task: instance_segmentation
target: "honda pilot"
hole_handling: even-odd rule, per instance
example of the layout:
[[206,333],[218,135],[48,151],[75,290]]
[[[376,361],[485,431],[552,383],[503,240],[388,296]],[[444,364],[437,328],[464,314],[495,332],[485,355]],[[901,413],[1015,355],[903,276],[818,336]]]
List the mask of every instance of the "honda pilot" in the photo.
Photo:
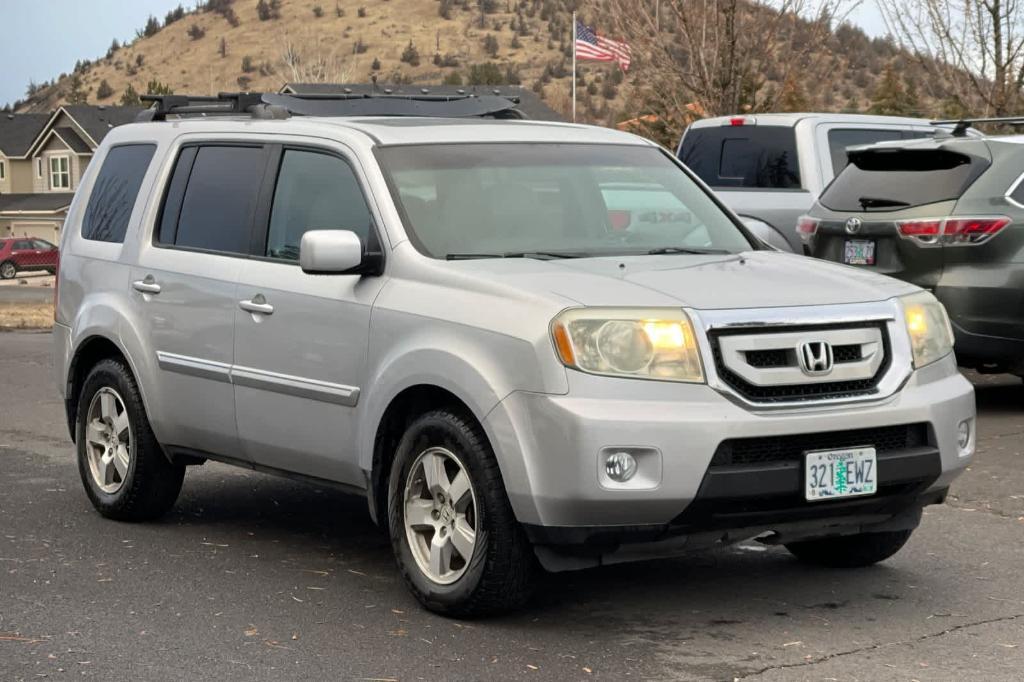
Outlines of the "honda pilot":
[[54,332],[54,362],[85,493],[101,515],[119,521],[152,520],[172,509],[188,468],[213,460],[364,495],[370,516],[387,531],[401,575],[416,598],[432,611],[461,616],[498,612],[524,604],[541,570],[562,571],[719,546],[751,538],[785,547],[800,560],[833,567],[861,567],[885,560],[907,543],[926,505],[942,503],[952,482],[971,461],[976,443],[974,389],[957,371],[947,313],[932,294],[906,282],[767,248],[670,153],[637,136],[584,125],[491,120],[502,105],[484,96],[463,101],[327,98],[246,95],[220,106],[158,96],[145,121],[110,130],[89,165],[64,227]]

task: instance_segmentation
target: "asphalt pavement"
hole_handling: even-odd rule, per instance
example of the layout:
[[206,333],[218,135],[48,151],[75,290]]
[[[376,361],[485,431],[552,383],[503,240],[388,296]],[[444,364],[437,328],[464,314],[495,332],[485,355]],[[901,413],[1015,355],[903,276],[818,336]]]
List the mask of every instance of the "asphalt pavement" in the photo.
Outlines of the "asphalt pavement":
[[105,521],[94,512],[84,496],[50,366],[48,333],[0,333],[0,680],[72,679],[139,680],[415,680],[580,679],[735,680],[1024,680],[1024,383],[1013,377],[977,377],[980,451],[945,505],[927,509],[922,525],[902,552],[882,565],[850,572],[803,567],[781,549],[748,545],[676,559],[546,576],[531,608],[511,616],[475,621],[448,620],[422,611],[400,582],[385,537],[369,522],[364,500],[214,463],[189,469],[177,507],[161,522],[135,525]]

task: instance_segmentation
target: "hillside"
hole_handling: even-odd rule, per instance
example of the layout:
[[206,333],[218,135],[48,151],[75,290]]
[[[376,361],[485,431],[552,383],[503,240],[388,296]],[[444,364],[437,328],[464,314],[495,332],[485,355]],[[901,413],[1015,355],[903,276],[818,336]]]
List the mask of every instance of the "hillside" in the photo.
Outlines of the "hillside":
[[[210,0],[200,10],[173,12],[140,28],[138,38],[97,59],[80,61],[73,72],[31,89],[28,99],[15,105],[17,111],[46,111],[67,100],[116,105],[130,87],[129,95],[153,90],[206,95],[226,90],[277,90],[286,82],[365,82],[376,76],[381,83],[520,83],[535,90],[555,109],[567,114],[570,108],[570,10],[575,0],[268,0]],[[895,95],[905,113],[937,114],[940,100],[915,92],[917,72],[911,60],[886,40],[870,39],[858,29],[843,24],[820,49],[833,60],[832,82],[778,83],[770,67],[763,68],[763,87],[785,92],[780,108],[855,111],[866,111],[875,99],[893,99],[893,93],[880,94],[880,83],[907,90],[909,96]],[[610,64],[581,64],[578,97],[579,119],[609,125],[646,113],[643,104],[629,97],[634,81],[644,78],[642,57],[625,76]],[[602,18],[595,9],[586,19],[600,28]]]

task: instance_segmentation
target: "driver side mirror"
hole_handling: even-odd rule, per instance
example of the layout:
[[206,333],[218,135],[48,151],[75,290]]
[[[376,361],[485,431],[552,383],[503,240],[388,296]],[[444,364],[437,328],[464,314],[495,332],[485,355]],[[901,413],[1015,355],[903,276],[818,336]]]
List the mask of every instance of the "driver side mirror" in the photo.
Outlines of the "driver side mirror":
[[299,261],[301,269],[308,274],[363,274],[378,275],[382,273],[383,265],[383,254],[379,252],[366,252],[358,235],[348,230],[309,230],[303,234],[300,244]]

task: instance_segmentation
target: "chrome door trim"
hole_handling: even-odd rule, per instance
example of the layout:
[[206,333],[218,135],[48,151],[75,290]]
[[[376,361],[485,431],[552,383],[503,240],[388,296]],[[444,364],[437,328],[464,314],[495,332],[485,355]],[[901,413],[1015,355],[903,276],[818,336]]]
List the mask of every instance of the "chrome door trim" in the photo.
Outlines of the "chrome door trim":
[[266,371],[248,367],[233,366],[231,370],[231,380],[236,385],[265,390],[277,393],[337,404],[351,407],[357,404],[360,391],[358,387]]
[[239,366],[161,351],[157,351],[158,366],[164,370],[226,383],[351,407],[357,405],[360,392],[358,387],[266,371],[255,368]]
[[208,379],[219,382],[230,383],[230,375],[231,365],[219,362],[161,351],[157,351],[158,366],[163,370]]

